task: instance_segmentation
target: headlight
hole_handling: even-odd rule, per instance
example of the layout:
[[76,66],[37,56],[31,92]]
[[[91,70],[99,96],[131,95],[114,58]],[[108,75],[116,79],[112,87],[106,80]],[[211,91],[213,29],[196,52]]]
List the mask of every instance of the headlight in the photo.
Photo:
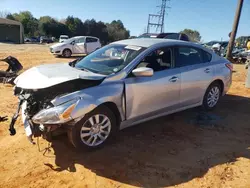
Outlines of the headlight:
[[71,115],[71,113],[75,108],[77,104],[78,100],[74,100],[63,104],[62,105],[47,109],[42,110],[39,112],[34,116],[33,115],[32,121],[37,124],[59,124],[67,122],[71,120],[73,118],[69,115]]

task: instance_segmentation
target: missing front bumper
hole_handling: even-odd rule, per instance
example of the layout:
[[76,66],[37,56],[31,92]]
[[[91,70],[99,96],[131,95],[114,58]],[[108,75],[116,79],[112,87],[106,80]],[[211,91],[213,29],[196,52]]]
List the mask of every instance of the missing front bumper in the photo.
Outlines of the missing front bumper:
[[17,119],[19,115],[19,112],[21,108],[21,106],[23,102],[23,100],[19,100],[18,107],[15,113],[12,118],[11,122],[9,126],[10,135],[13,136],[17,133],[16,132],[15,127],[14,128]]
[[[18,105],[17,109],[15,113],[12,118],[11,122],[9,126],[10,135],[13,136],[16,134],[15,124],[17,119],[18,119],[19,115],[19,114],[21,107],[23,108],[23,105],[26,105],[26,101],[25,101],[22,99],[20,99]],[[32,125],[27,117],[23,117],[23,121],[26,135],[30,143],[34,144],[32,137],[34,134],[34,129]],[[25,109],[21,109],[23,110]]]

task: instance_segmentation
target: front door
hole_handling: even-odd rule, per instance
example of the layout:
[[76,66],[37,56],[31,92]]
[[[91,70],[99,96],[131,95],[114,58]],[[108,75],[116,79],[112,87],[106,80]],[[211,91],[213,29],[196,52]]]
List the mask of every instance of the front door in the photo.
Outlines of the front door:
[[202,50],[193,47],[185,46],[175,47],[176,61],[176,66],[180,68],[181,74],[181,80],[180,103],[181,107],[189,106],[198,104],[198,103],[202,102],[205,92],[208,86],[211,82],[213,78],[213,64],[209,61],[211,61],[211,54]]
[[135,122],[141,120],[145,118],[173,110],[178,108],[179,104],[180,82],[180,70],[172,67],[173,62],[172,60],[173,54],[171,48],[162,48],[157,50],[156,50],[147,56],[141,61],[136,68],[141,67],[148,67],[154,69],[154,75],[151,77],[134,77],[131,72],[131,76],[125,79],[126,99],[126,116],[127,120],[131,120]]
[[76,40],[73,46],[73,53],[76,54],[85,54],[86,52],[85,37],[81,37],[83,38],[76,39]]

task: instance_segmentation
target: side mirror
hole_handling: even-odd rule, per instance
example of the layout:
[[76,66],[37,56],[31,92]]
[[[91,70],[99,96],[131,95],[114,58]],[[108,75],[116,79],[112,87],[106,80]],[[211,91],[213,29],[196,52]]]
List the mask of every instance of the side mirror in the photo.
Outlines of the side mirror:
[[75,43],[75,41],[73,41],[72,40],[71,45],[74,45]]
[[138,68],[137,68],[132,71],[133,75],[135,75],[137,77],[149,77],[153,76],[154,72],[152,68],[142,67]]

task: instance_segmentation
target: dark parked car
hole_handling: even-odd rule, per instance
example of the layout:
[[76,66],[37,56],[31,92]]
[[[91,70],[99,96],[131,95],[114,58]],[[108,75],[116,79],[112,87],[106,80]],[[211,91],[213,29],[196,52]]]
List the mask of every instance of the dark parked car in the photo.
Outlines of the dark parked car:
[[157,34],[149,33],[145,33],[141,35],[137,38],[158,38],[173,39],[177,40],[190,41],[189,37],[185,34],[181,33],[163,33]]
[[25,38],[24,41],[27,42],[39,42],[39,39],[36,37],[31,37],[29,38]]
[[40,43],[53,43],[54,41],[50,38],[42,36],[41,38],[40,36]]

